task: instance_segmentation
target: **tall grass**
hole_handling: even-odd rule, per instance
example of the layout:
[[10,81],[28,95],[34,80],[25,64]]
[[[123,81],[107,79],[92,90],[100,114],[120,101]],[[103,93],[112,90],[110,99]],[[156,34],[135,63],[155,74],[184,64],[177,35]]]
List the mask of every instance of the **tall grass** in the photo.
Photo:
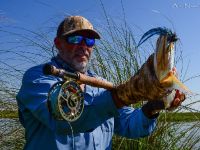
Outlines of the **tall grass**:
[[[48,32],[42,32],[40,31],[36,32],[21,28],[14,27],[14,30],[19,32],[11,31],[9,28],[5,29],[0,28],[0,33],[5,35],[6,37],[10,37],[6,43],[1,43],[9,46],[3,46],[0,50],[0,59],[1,57],[0,66],[1,71],[0,82],[0,99],[1,109],[10,110],[16,110],[17,108],[14,98],[19,89],[24,71],[31,66],[46,62],[54,55],[52,52],[56,53],[54,50],[52,51],[53,44]],[[136,47],[136,40],[133,32],[124,19],[120,25],[114,21],[108,18],[108,16],[105,12],[105,16],[107,24],[104,29],[99,29],[102,34],[102,39],[97,44],[90,62],[90,67],[95,73],[116,84],[120,84],[135,74],[147,58],[149,53],[143,50],[138,50]],[[183,127],[182,124],[178,124],[175,122],[162,121],[158,119],[157,128],[151,136],[138,139],[128,139],[123,137],[115,136],[113,138],[113,149],[136,149],[140,150],[147,149],[151,150],[182,149],[194,149],[196,143],[200,143],[200,138],[197,134],[200,126],[198,121],[187,127]],[[5,149],[22,149],[24,142],[24,131],[17,120],[12,120],[8,123],[7,121],[0,126],[0,147]],[[143,104],[138,104],[131,107],[139,107]],[[189,104],[184,107],[190,110],[190,105]],[[169,114],[164,112],[166,119]],[[101,3],[104,11],[106,12],[102,3]],[[5,58],[5,54],[10,57]],[[7,130],[10,125],[10,129],[8,132]],[[12,146],[9,148],[8,145]]]
[[[0,118],[0,149],[4,150],[19,150],[23,148],[25,141],[24,129],[19,122],[19,120],[15,118],[13,120],[12,116],[17,116],[17,114],[12,114],[17,112],[17,106],[15,98],[17,93],[19,90],[21,83],[22,77],[25,71],[32,66],[42,63],[47,62],[52,56],[52,43],[47,36],[48,34],[41,32],[35,32],[23,28],[15,27],[3,27],[5,28],[0,28],[0,32],[1,36],[0,37],[1,41],[6,41],[1,43],[0,54],[0,71],[1,69],[0,76],[0,108],[1,112],[8,113],[6,118]],[[9,112],[13,112],[10,117]]]
[[[137,49],[136,45],[136,41],[133,33],[130,28],[127,27],[127,25],[119,26],[111,20],[107,19],[107,23],[108,25],[103,35],[105,35],[96,47],[94,53],[93,57],[91,61],[91,68],[99,75],[115,83],[115,84],[119,84],[124,81],[131,77],[141,66],[145,61],[149,54],[142,50]],[[176,122],[169,122],[165,119],[161,121],[158,118],[157,127],[154,133],[150,136],[145,138],[135,139],[128,139],[123,137],[115,136],[113,138],[113,149],[138,149],[159,150],[163,150],[170,149],[168,150],[183,149],[196,149],[196,143],[200,144],[200,139],[198,130],[200,129],[199,122],[195,122],[184,127],[184,123],[179,124]],[[168,113],[164,111],[164,118],[169,118]],[[137,104],[133,107],[141,106],[141,104]],[[179,112],[180,108],[174,112],[174,113]],[[181,56],[176,55],[179,59]],[[191,108],[186,106],[183,108]],[[199,101],[195,102],[199,104]],[[180,55],[183,53],[181,51]]]

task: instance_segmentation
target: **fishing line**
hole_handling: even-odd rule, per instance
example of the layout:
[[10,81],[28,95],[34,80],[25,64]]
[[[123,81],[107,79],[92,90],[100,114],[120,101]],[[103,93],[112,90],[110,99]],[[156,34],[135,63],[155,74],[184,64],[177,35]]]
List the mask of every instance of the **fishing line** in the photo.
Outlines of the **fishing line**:
[[73,128],[69,121],[66,122],[69,124],[71,132],[72,138],[72,150],[76,149],[75,148],[75,140],[74,135]]

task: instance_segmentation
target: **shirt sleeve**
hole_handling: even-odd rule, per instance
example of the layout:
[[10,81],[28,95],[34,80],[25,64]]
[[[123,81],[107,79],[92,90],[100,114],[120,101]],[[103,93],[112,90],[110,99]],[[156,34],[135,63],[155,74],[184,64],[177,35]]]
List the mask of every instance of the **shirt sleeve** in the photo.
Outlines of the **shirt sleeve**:
[[144,137],[150,135],[154,130],[156,126],[156,118],[152,119],[147,118],[142,111],[141,108],[137,109],[133,109],[132,107],[124,107],[118,110],[120,115],[117,117],[115,117],[115,134],[125,137],[130,138],[135,138]]
[[[23,125],[26,129],[26,121],[22,118],[29,118],[27,120],[34,119],[33,123],[38,122],[50,129],[59,134],[71,134],[71,128],[68,122],[63,120],[57,120],[53,118],[48,109],[47,104],[47,98],[49,89],[57,82],[60,80],[52,76],[47,76],[43,75],[42,71],[42,67],[37,67],[31,69],[26,72],[23,78],[21,88],[17,96],[18,106],[19,104],[20,115],[23,121]],[[112,117],[117,115],[118,112],[113,102],[109,91],[101,91],[93,97],[93,102],[91,105],[85,106],[84,110],[80,118],[76,121],[71,123],[72,128],[74,133],[78,133],[83,132],[96,128],[99,124]],[[26,114],[27,110],[32,116]]]

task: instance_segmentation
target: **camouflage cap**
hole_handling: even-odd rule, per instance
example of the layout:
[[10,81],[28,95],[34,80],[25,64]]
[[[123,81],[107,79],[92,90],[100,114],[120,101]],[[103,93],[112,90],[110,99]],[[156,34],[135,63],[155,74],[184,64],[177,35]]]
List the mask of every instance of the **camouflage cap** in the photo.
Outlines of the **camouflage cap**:
[[79,33],[83,31],[87,31],[90,37],[91,36],[93,38],[100,39],[100,36],[98,32],[93,29],[93,25],[85,18],[81,16],[68,16],[70,17],[65,18],[60,24],[58,27],[57,32],[57,37],[65,36],[75,33]]

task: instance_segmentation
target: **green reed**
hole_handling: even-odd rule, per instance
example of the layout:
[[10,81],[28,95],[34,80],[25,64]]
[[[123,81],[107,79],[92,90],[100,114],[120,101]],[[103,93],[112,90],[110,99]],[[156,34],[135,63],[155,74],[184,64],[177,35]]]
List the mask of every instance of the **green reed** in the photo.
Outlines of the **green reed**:
[[[22,76],[25,70],[31,66],[46,62],[54,55],[57,53],[53,46],[52,39],[48,36],[50,31],[44,32],[40,31],[36,32],[22,28],[13,27],[16,32],[12,31],[10,28],[4,29],[0,28],[0,33],[6,37],[12,37],[12,39],[19,39],[11,42],[4,43],[7,47],[2,47],[3,43],[1,43],[0,55],[8,54],[11,57],[0,61],[1,76],[0,77],[0,89],[1,93],[0,98],[0,102],[1,106],[5,112],[11,111],[13,113],[17,108],[16,103],[13,99],[20,87]],[[109,19],[103,4],[101,3],[103,9],[105,13],[105,19],[107,24],[99,30],[102,34],[102,39],[98,41],[91,59],[89,67],[97,74],[114,83],[119,84],[125,81],[137,72],[148,56],[146,51],[136,47],[137,43],[133,32],[124,19],[120,24],[114,21]],[[195,144],[200,142],[200,137],[196,134],[200,126],[199,121],[194,122],[191,126],[183,130],[179,131],[180,128],[183,128],[181,123],[173,122],[168,119],[174,116],[170,113],[164,111],[160,118],[158,118],[157,127],[153,134],[148,137],[137,139],[130,139],[118,136],[113,136],[113,149],[120,149],[157,150],[163,150],[194,149]],[[12,145],[12,149],[22,149],[24,142],[24,130],[16,119],[15,122],[10,123],[13,125],[9,132],[4,132],[7,131],[8,124],[3,124],[0,126],[1,130],[0,141],[0,147],[6,148],[8,145]],[[131,107],[139,107],[143,104],[136,104]],[[198,120],[199,115],[193,114]],[[190,105],[184,108],[190,110]]]
[[[116,84],[122,83],[136,73],[149,55],[145,55],[145,50],[139,50],[137,47],[136,41],[134,37],[133,31],[125,25],[118,25],[112,20],[107,19],[107,26],[104,30],[104,35],[98,44],[95,48],[94,54],[91,60],[90,67],[99,75]],[[200,126],[199,122],[195,122],[190,126],[186,128],[183,127],[184,123],[180,123],[168,121],[169,119],[173,120],[173,116],[179,109],[177,111],[169,114],[167,111],[162,113],[161,118],[159,118],[157,123],[157,127],[153,134],[148,137],[137,139],[129,139],[115,135],[113,138],[113,149],[136,149],[141,150],[145,149],[152,150],[165,150],[167,149],[172,150],[185,149],[185,150],[194,148],[196,143],[200,143],[200,139],[198,133],[194,131],[198,131]],[[137,104],[132,107],[139,107],[143,104]],[[198,121],[200,116],[196,116]],[[182,131],[178,129],[183,128]]]

